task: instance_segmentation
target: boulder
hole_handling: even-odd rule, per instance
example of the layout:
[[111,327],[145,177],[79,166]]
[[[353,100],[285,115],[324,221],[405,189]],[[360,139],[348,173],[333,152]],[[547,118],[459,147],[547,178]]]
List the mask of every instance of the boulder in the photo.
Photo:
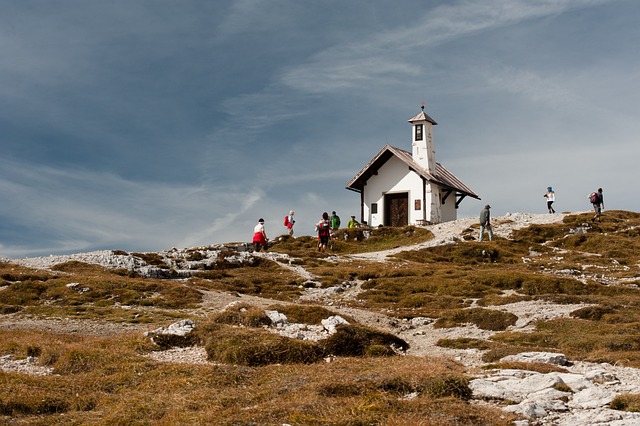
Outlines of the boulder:
[[321,321],[322,326],[326,329],[329,334],[332,334],[336,332],[336,327],[339,325],[349,325],[349,322],[345,320],[345,319],[341,317],[336,315],[337,316],[332,316]]
[[273,310],[264,310],[265,313],[269,318],[271,320],[272,326],[277,327],[283,327],[289,324],[287,317],[283,314],[277,311]]
[[519,362],[538,363],[542,363],[553,364],[562,366],[568,364],[567,357],[563,354],[559,353],[541,352],[525,352],[514,355],[505,356],[500,360],[503,362]]
[[150,338],[152,342],[164,349],[174,347],[185,347],[192,346],[199,343],[199,339],[191,332],[195,329],[196,325],[192,320],[186,319],[169,325],[167,328],[161,327],[155,330],[143,333],[144,335]]

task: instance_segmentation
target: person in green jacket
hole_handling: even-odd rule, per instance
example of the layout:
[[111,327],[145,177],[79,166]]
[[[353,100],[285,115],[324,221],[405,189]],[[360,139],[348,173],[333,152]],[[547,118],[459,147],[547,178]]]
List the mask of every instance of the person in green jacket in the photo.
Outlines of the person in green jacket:
[[493,239],[493,235],[490,220],[490,210],[491,206],[487,204],[484,208],[480,213],[480,239],[481,243],[484,239],[485,229],[489,234],[489,240],[492,241]]
[[331,229],[334,231],[338,230],[340,227],[341,222],[339,217],[334,210],[330,218],[331,224]]

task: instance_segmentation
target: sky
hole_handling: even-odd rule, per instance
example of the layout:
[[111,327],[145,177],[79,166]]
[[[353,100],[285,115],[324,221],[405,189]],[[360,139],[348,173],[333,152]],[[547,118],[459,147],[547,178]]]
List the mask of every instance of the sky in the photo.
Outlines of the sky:
[[485,204],[491,204],[493,217],[516,212],[546,213],[545,187],[554,186],[557,212],[589,211],[588,193],[602,186],[607,209],[640,211],[637,185],[640,125],[640,2],[636,0],[383,0],[379,1],[211,0],[9,0],[0,5],[0,256],[16,258],[99,250],[152,251],[250,241],[256,221],[262,216],[269,239],[285,233],[283,216],[295,210],[295,235],[311,235],[323,211],[337,211],[345,223],[351,214],[359,215],[359,194],[344,187],[386,143],[411,151],[411,119],[425,101],[425,110],[438,124],[434,129],[436,159],[478,194],[482,200],[465,198],[458,209],[458,218],[476,217]]

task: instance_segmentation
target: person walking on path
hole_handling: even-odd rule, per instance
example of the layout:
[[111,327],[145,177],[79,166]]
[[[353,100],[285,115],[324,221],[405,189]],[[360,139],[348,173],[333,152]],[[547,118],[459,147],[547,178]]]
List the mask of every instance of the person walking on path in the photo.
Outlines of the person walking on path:
[[254,233],[252,242],[254,246],[254,250],[259,252],[263,247],[266,252],[268,239],[264,227],[264,219],[260,218],[257,225],[254,228]]
[[555,193],[551,186],[550,185],[547,189],[547,193],[543,196],[546,198],[548,211],[550,213],[555,213],[555,211],[552,206],[555,200]]
[[598,188],[597,192],[592,192],[589,197],[589,199],[593,206],[595,214],[591,221],[596,221],[601,222],[601,213],[604,208],[604,203],[603,192],[602,188]]
[[333,211],[330,219],[331,223],[331,228],[333,231],[337,231],[340,227],[341,222],[340,217],[335,213],[337,212]]
[[318,234],[318,251],[325,252],[329,241],[330,235],[331,225],[331,221],[327,212],[324,212],[321,219],[316,226]]
[[293,227],[295,222],[294,217],[294,211],[290,211],[289,215],[285,216],[284,221],[284,225],[287,229],[289,235],[293,236]]
[[492,241],[493,239],[493,235],[491,226],[490,221],[490,210],[491,206],[487,204],[484,208],[480,213],[480,242],[484,241],[484,235],[486,229],[489,235],[489,240]]
[[358,221],[356,220],[356,216],[352,215],[351,218],[351,219],[348,223],[347,227],[350,228],[356,228],[360,225]]

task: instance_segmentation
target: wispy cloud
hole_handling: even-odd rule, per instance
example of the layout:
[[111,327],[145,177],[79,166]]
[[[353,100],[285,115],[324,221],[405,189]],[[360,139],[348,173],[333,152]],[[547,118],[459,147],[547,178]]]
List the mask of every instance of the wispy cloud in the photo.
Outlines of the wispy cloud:
[[502,91],[526,97],[530,101],[536,103],[543,103],[546,107],[559,109],[564,108],[581,106],[585,104],[585,99],[569,90],[566,85],[559,83],[548,77],[544,78],[538,74],[530,70],[519,69],[509,66],[497,68],[485,69],[480,72],[488,84],[487,90],[492,91]]
[[472,35],[478,32],[510,25],[524,20],[556,14],[572,9],[597,5],[616,0],[552,0],[532,2],[524,0],[490,0],[481,2],[469,1],[435,7],[431,10],[425,10],[419,18],[413,20],[413,25],[386,30],[366,40],[352,41],[331,47],[314,55],[309,62],[292,68],[283,72],[281,80],[284,85],[303,91],[312,92],[334,91],[384,82],[386,75],[393,74],[396,79],[400,76],[415,77],[420,74],[420,68],[412,62],[422,49],[443,44],[455,39]]
[[[1,168],[13,176],[12,180],[0,179],[0,196],[6,200],[17,200],[13,203],[3,203],[0,209],[2,217],[9,219],[17,226],[23,225],[38,229],[42,232],[40,246],[29,249],[5,245],[1,255],[10,256],[38,252],[43,253],[55,246],[57,252],[68,247],[75,250],[102,247],[111,247],[115,244],[133,247],[142,246],[159,249],[185,241],[197,241],[191,237],[185,239],[184,235],[193,234],[195,229],[205,229],[198,241],[205,241],[217,232],[224,231],[232,222],[234,218],[230,212],[242,212],[251,208],[263,195],[259,190],[244,190],[231,184],[220,186],[181,185],[150,182],[130,181],[116,175],[79,169],[60,169],[44,166],[36,170],[19,163],[1,160]],[[218,217],[212,225],[206,226],[207,217]]]
[[237,225],[237,221],[239,217],[252,210],[265,196],[264,192],[257,188],[254,188],[248,193],[242,195],[237,211],[231,210],[215,219],[207,226],[203,229],[193,231],[181,241],[180,245],[189,247],[209,241],[213,241],[221,231]]

